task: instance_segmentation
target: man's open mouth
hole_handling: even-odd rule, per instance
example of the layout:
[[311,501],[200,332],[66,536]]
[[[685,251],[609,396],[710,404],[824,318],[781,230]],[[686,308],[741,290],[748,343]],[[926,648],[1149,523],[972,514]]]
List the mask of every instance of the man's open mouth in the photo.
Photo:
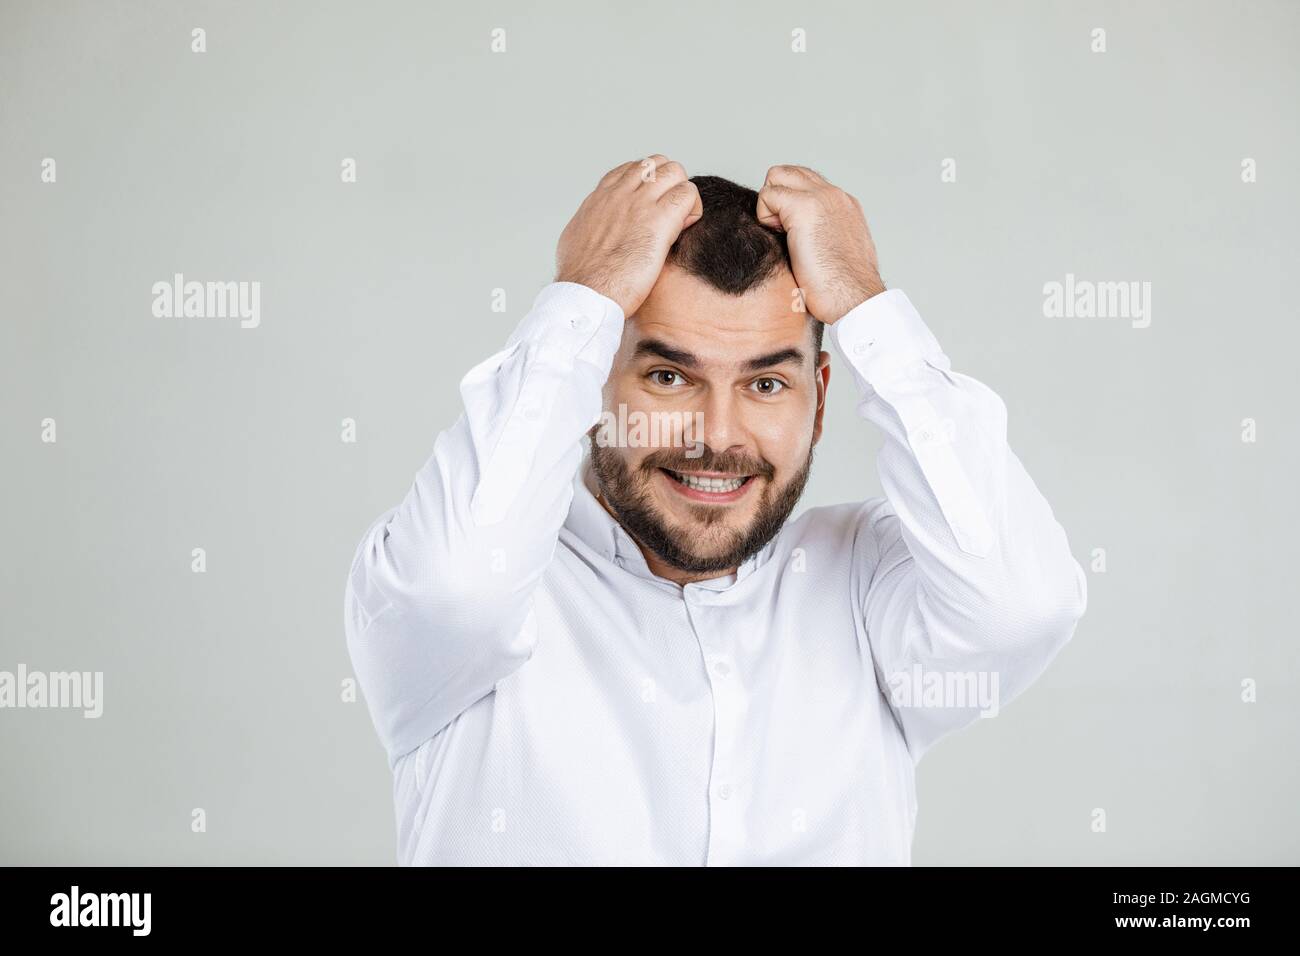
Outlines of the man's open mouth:
[[664,468],[659,469],[672,480],[682,490],[689,493],[689,497],[700,499],[728,500],[739,496],[752,481],[754,475],[733,475],[699,474],[675,471]]

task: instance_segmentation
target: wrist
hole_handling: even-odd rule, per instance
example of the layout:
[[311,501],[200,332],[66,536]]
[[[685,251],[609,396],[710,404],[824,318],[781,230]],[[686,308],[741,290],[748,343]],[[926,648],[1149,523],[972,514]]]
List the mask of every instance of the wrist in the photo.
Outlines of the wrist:
[[611,300],[619,306],[625,316],[630,315],[632,310],[640,302],[634,302],[623,290],[616,288],[610,283],[598,277],[588,275],[578,272],[571,272],[559,271],[556,276],[554,282],[567,282],[583,286]]
[[874,272],[854,281],[839,298],[837,306],[833,309],[830,317],[822,319],[828,325],[834,323],[865,302],[886,290],[885,286],[879,275]]

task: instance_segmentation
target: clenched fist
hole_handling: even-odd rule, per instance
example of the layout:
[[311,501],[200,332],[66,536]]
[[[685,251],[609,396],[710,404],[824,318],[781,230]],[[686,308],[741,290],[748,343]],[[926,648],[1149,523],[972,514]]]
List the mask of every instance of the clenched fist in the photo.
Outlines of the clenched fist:
[[681,165],[659,154],[625,163],[608,172],[585,200],[561,234],[557,250],[557,280],[583,284],[619,303],[626,317],[634,313],[649,294],[663,267],[668,252],[682,231],[701,218],[703,211],[699,192]]
[[879,276],[875,249],[859,200],[826,181],[819,173],[801,166],[779,165],[771,168],[759,193],[756,215],[762,224],[785,230],[794,278],[803,295],[805,306],[814,317],[830,325],[862,302],[885,289]]

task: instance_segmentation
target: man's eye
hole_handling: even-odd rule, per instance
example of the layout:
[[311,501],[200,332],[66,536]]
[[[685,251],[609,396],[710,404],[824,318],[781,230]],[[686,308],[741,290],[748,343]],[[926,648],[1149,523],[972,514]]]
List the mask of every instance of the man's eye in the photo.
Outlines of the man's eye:
[[760,378],[751,383],[752,387],[761,394],[769,396],[779,393],[785,386],[783,382],[773,378]]
[[666,370],[656,370],[650,374],[650,378],[656,385],[669,388],[682,384],[682,378],[680,374],[674,371]]

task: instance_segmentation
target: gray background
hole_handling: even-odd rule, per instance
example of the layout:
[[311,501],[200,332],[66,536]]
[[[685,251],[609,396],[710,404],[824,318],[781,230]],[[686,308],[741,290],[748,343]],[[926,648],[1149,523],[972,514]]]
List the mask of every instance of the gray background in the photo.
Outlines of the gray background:
[[[1073,641],[1024,698],[943,742],[921,761],[915,863],[1300,863],[1296,617],[1296,260],[1300,7],[1293,3],[757,3],[553,4],[5,2],[0,7],[0,482],[0,669],[103,670],[106,712],[97,722],[72,711],[0,710],[0,861],[8,863],[393,863],[390,777],[363,703],[339,700],[350,667],[341,628],[343,576],[363,527],[399,498],[457,408],[460,375],[497,348],[551,275],[555,239],[575,207],[607,168],[654,151],[755,186],[774,162],[809,164],[862,199],[889,284],[907,291],[959,369],[991,385],[1008,403],[1011,443],[1054,507],[1085,570],[1103,547],[1109,570],[1089,573],[1090,608]],[[840,370],[806,506],[878,495],[875,433],[855,416],[851,380]],[[150,285],[179,271],[192,279],[262,282],[262,326],[244,331],[234,319],[154,319]],[[1076,277],[1152,283],[1152,323],[1043,317],[1043,284]],[[507,29],[508,53],[489,53],[491,28]],[[340,183],[341,158],[357,158],[359,182]],[[208,53],[189,52],[193,26],[207,29]],[[57,445],[39,441],[44,417],[58,420]],[[58,184],[39,182],[45,156],[57,159]],[[808,30],[808,53],[790,52],[792,28]],[[207,549],[208,573],[190,572],[193,547]],[[1240,701],[1241,679],[1258,681],[1258,703]],[[1106,28],[1108,52],[1090,52],[1092,28]],[[958,182],[939,181],[943,158],[957,159]],[[1242,158],[1258,161],[1258,183],[1241,182]],[[490,311],[492,289],[507,289],[508,313]],[[207,833],[190,832],[192,808],[206,809]],[[1258,442],[1241,442],[1244,417],[1258,420]],[[345,417],[358,421],[356,444],[339,440]],[[1107,811],[1107,833],[1090,830],[1096,807]]]

